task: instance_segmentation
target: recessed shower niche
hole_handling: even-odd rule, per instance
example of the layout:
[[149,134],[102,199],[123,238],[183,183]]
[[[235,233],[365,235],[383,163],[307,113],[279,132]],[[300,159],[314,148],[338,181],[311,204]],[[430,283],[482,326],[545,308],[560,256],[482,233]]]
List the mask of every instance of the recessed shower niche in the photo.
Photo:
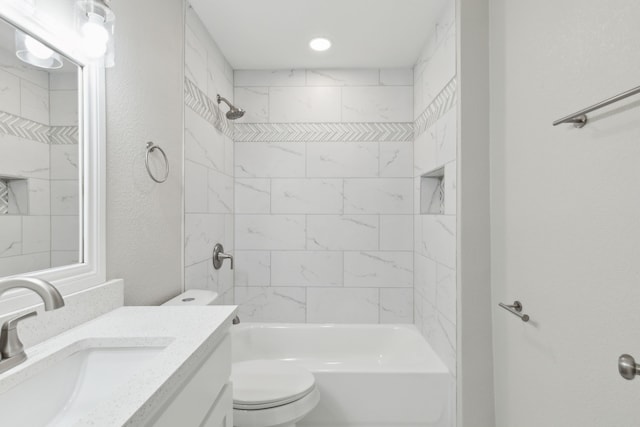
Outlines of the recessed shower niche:
[[445,169],[444,166],[424,174],[420,178],[420,213],[425,214],[440,215],[445,213]]
[[27,179],[14,177],[0,176],[0,215],[28,215],[28,183]]

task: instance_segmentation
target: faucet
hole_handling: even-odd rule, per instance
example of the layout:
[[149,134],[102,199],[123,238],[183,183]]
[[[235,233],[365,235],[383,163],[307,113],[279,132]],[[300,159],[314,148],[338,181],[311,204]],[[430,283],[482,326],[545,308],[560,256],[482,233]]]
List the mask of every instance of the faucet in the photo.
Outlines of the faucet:
[[[0,329],[0,374],[24,362],[27,358],[24,347],[17,334],[17,326],[20,321],[37,315],[36,310],[31,312],[15,317],[5,322]],[[45,311],[55,310],[64,306],[64,302],[63,298],[57,289],[50,283],[39,278],[21,277],[10,278],[0,279],[0,296],[9,290],[19,288],[24,288],[32,290],[40,296],[44,303]]]
[[234,259],[233,255],[224,252],[224,247],[218,242],[214,247],[213,251],[212,260],[213,265],[216,270],[221,268],[224,260],[229,258],[230,262],[230,269],[233,270],[234,268]]

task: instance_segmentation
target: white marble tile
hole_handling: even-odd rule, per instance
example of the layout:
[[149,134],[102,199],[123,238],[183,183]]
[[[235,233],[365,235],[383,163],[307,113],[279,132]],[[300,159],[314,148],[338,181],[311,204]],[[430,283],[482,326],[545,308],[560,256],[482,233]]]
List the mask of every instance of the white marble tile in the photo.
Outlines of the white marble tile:
[[305,144],[297,142],[240,142],[235,144],[235,165],[236,177],[305,177]]
[[237,249],[274,250],[298,250],[305,249],[305,217],[302,215],[236,215],[236,229],[235,240]]
[[4,176],[25,177],[32,178],[49,179],[50,170],[49,161],[49,145],[42,143],[23,139],[13,136],[0,133],[0,160],[0,169]]
[[47,125],[49,124],[49,91],[42,87],[27,81],[21,79],[21,117],[23,117]]
[[79,166],[78,152],[79,146],[77,145],[50,145],[51,164],[50,165],[51,169],[50,174],[51,179],[63,179],[70,180],[79,178],[78,166]]
[[442,117],[435,125],[436,130],[437,158],[438,164],[442,165],[456,159],[457,143],[457,112],[455,108],[452,108],[449,112]]
[[422,76],[422,88],[421,86],[422,95],[421,108],[426,108],[456,74],[456,59],[455,30],[448,32],[441,45],[437,47],[433,55],[424,61],[424,70],[420,73]]
[[185,208],[185,213],[206,213],[208,210],[208,171],[206,167],[185,159],[184,165],[185,171],[184,186]]
[[78,105],[78,94],[77,90],[57,90],[49,92],[50,112],[50,125],[55,126],[77,126],[79,118]]
[[378,323],[379,319],[379,290],[376,288],[309,288],[307,291],[307,322],[312,323]]
[[294,69],[290,70],[234,70],[234,83],[236,87],[249,86],[304,86],[306,83],[306,75],[305,70],[297,70]]
[[235,252],[235,286],[269,286],[271,283],[271,256],[269,251],[243,251],[239,250]]
[[432,305],[436,305],[437,295],[437,266],[436,262],[420,254],[416,253],[414,256],[414,286],[417,296],[418,294]]
[[348,87],[342,88],[342,122],[413,122],[413,89],[409,86],[381,86],[379,87]]
[[345,286],[361,286],[365,287],[369,286],[382,287],[406,287],[413,286],[413,256],[411,252],[390,252],[379,251],[375,252],[346,252],[344,256],[344,282]]
[[224,140],[224,171],[226,175],[231,176],[235,176],[235,166],[234,162],[235,156],[235,148],[234,141],[225,135]]
[[62,72],[48,73],[49,83],[49,88],[51,91],[62,90],[69,90],[77,92],[79,87],[78,78],[78,74],[75,70],[71,72]]
[[379,83],[379,69],[311,69],[306,71],[307,77],[307,86],[377,86]]
[[48,180],[34,179],[28,179],[29,215],[50,215],[51,211],[51,204],[50,183]]
[[339,179],[273,179],[271,182],[271,209],[272,213],[286,213],[293,214],[298,213],[321,214],[339,214],[343,213],[343,180]]
[[203,119],[189,108],[185,108],[185,159],[198,163],[211,169],[221,171],[225,171],[225,142],[224,135],[215,129],[215,127]]
[[79,182],[76,180],[59,180],[55,181],[51,181],[51,215],[79,215],[80,211],[79,186]]
[[50,251],[51,246],[51,221],[49,216],[25,216],[22,220],[22,253],[25,254]]
[[208,170],[208,212],[213,213],[232,213],[234,204],[234,182],[233,178],[213,170]]
[[456,325],[457,302],[456,271],[439,264],[437,267],[437,295],[436,306],[439,312],[448,320],[452,323]]
[[271,87],[269,91],[269,110],[270,122],[275,123],[289,123],[312,122],[316,123],[333,122],[340,122],[341,118],[341,88],[333,87]]
[[269,121],[269,87],[237,87],[233,90],[235,91],[234,101],[237,106],[247,111],[241,121],[245,123],[265,123]]
[[422,254],[452,269],[456,269],[456,217],[443,215],[421,215],[422,219],[422,240],[419,249]]
[[343,256],[342,252],[291,252],[275,251],[271,253],[271,284],[274,286],[341,286],[343,282]]
[[50,252],[44,252],[42,253],[14,256],[3,258],[0,257],[0,277],[14,275],[29,272],[33,272],[45,269],[50,268]]
[[307,150],[307,177],[377,177],[379,174],[379,144],[374,142],[310,142],[306,144]]
[[188,212],[185,216],[185,266],[189,266],[199,262],[211,259],[213,247],[217,243],[223,243],[225,239],[225,222],[224,215],[220,214],[189,214]]
[[0,218],[0,257],[4,257],[22,254],[22,216],[2,215]]
[[412,288],[388,289],[384,288],[380,290],[380,323],[409,323],[409,324],[413,323],[414,293]]
[[262,178],[250,179],[243,179],[239,178],[235,180],[235,214],[242,214],[256,213],[269,214],[271,211],[271,189],[270,180]]
[[69,251],[78,250],[79,246],[80,225],[78,216],[51,216],[51,251]]
[[380,70],[380,84],[387,86],[413,86],[414,82],[413,73],[413,68],[386,68]]
[[444,213],[448,215],[455,215],[457,210],[457,174],[456,161],[445,164],[444,190],[445,196],[445,208]]
[[0,69],[0,111],[4,111],[15,115],[20,116],[21,112],[20,95],[20,79],[14,75],[4,70]]
[[205,40],[201,40],[196,27],[199,25],[197,14],[188,11],[187,16],[185,30],[185,76],[195,83],[201,90],[206,91],[207,85],[207,54],[205,44]]
[[0,55],[0,69],[10,73],[19,78],[24,79],[43,88],[48,89],[49,85],[49,72],[45,70],[34,67],[19,60],[13,50],[10,54]]
[[238,312],[241,321],[250,322],[273,322],[304,323],[306,315],[306,292],[305,288],[285,287],[235,287],[235,303],[240,306]]
[[418,176],[436,169],[438,165],[437,158],[437,148],[436,144],[435,127],[432,126],[431,128],[416,137],[414,144],[414,176]]
[[79,262],[79,250],[73,251],[52,251],[50,255],[51,257],[51,268],[75,264]]
[[380,162],[379,169],[381,177],[413,177],[413,142],[380,142]]
[[312,250],[377,250],[379,246],[379,219],[377,215],[309,215],[307,218],[307,249]]
[[201,262],[185,267],[184,272],[185,289],[208,289],[208,282],[209,278],[208,265],[211,261],[206,260]]
[[380,250],[393,250],[412,251],[414,242],[413,229],[413,215],[380,215]]
[[346,179],[344,185],[344,195],[345,213],[353,213],[357,214],[366,213],[373,214],[377,213],[388,214],[411,214],[413,210],[413,180],[410,178],[380,178],[378,179]]

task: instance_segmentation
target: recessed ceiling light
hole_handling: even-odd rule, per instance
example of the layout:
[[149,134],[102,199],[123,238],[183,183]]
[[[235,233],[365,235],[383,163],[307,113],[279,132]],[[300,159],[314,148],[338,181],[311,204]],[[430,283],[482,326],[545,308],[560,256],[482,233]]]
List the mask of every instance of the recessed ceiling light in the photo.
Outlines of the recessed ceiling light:
[[320,37],[319,38],[315,38],[310,41],[309,45],[313,50],[318,51],[324,51],[328,50],[331,46],[331,42],[329,39]]

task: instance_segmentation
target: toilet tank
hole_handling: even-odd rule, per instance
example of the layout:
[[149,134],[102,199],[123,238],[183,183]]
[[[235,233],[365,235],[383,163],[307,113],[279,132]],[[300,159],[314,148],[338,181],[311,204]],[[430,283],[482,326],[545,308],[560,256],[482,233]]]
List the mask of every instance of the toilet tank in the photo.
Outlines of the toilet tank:
[[218,293],[207,290],[191,289],[169,300],[161,305],[186,306],[197,306],[214,305],[218,297]]

